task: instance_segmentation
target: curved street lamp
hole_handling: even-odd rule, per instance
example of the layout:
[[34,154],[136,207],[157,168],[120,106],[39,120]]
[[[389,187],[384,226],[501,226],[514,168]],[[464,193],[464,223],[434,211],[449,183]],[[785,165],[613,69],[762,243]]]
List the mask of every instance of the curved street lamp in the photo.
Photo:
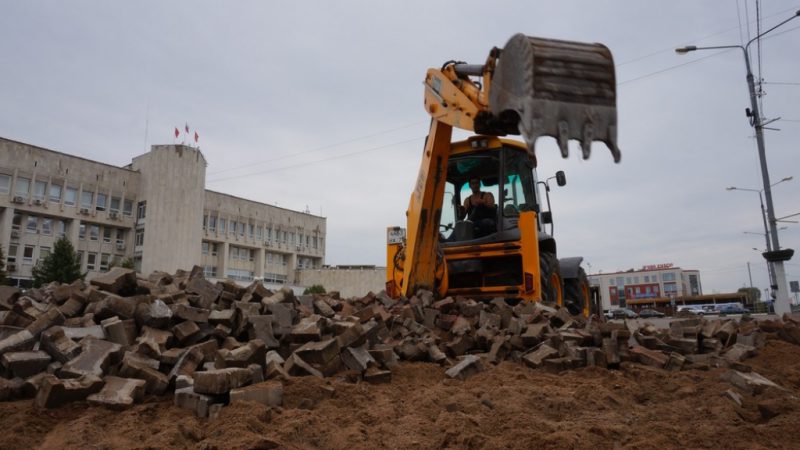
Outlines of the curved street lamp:
[[752,111],[748,110],[748,116],[752,118],[751,123],[755,130],[765,196],[772,250],[764,254],[765,259],[771,263],[775,274],[778,293],[775,304],[775,310],[777,314],[787,313],[791,311],[785,272],[783,262],[789,260],[793,254],[793,249],[780,249],[775,217],[763,135],[763,124],[758,105],[757,96],[755,90],[754,77],[751,70],[748,49],[751,44],[758,39],[790,21],[800,16],[800,9],[794,15],[753,38],[744,45],[712,46],[708,47],[688,46],[675,49],[676,53],[681,55],[690,52],[700,50],[725,49],[738,48],[742,50],[745,61],[746,71],[746,78],[748,86]]

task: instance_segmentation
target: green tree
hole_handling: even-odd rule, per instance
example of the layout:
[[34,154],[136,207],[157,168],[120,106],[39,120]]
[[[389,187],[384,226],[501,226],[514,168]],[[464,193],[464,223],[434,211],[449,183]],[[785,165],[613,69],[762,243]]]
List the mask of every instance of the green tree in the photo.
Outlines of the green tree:
[[135,264],[132,258],[128,257],[122,261],[120,265],[122,268],[131,269],[135,269]]
[[745,293],[748,298],[748,304],[752,305],[760,301],[761,293],[760,289],[753,287],[752,288],[748,287],[743,287],[739,289],[738,288],[738,292]]
[[303,295],[314,294],[325,294],[326,292],[325,288],[321,285],[320,284],[316,284],[309,287],[304,290]]
[[73,246],[70,241],[63,237],[55,242],[53,252],[48,255],[44,260],[39,261],[33,270],[34,286],[37,287],[49,282],[56,281],[63,283],[71,283],[76,280],[84,277],[80,270],[80,264]]

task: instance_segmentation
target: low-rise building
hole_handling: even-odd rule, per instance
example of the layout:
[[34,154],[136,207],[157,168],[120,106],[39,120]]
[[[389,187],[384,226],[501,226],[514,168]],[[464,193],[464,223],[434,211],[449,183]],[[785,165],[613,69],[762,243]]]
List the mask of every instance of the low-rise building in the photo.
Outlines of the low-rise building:
[[245,282],[258,279],[277,284],[294,283],[297,269],[323,267],[325,258],[326,218],[241,198],[205,189],[206,160],[199,149],[181,145],[154,145],[148,153],[134,157],[130,165],[119,167],[7,139],[0,138],[0,245],[6,257],[6,271],[11,279],[23,284],[31,279],[34,265],[51,251],[55,240],[64,235],[75,245],[82,268],[89,278],[130,257],[140,272],[147,273],[157,270],[171,272],[201,264],[209,278],[231,278]]
[[699,271],[679,268],[670,263],[666,264],[648,265],[638,270],[631,269],[626,271],[592,274],[588,275],[590,285],[599,287],[603,309],[612,309],[626,306],[626,301],[653,298],[672,298],[702,295],[702,288]]

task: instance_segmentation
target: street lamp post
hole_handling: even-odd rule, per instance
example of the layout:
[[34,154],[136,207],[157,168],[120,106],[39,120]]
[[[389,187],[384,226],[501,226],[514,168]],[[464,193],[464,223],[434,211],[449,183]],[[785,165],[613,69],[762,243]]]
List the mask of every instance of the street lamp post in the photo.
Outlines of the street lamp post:
[[692,51],[717,49],[740,48],[743,52],[746,68],[746,78],[750,95],[752,124],[755,130],[768,216],[772,249],[764,255],[767,260],[772,263],[777,283],[777,297],[775,303],[775,310],[777,314],[787,313],[791,311],[785,271],[783,262],[790,259],[793,253],[790,249],[781,250],[779,243],[768,171],[763,134],[763,124],[758,106],[757,95],[755,90],[754,77],[751,70],[748,49],[749,45],[761,37],[792,20],[800,16],[800,9],[794,15],[748,41],[746,45],[734,45],[705,47],[689,46],[676,49],[676,53],[685,54]]
[[[754,192],[759,195],[762,222],[763,220],[764,231],[763,235],[766,242],[766,252],[769,253],[773,250],[769,235],[769,231],[767,218],[767,214],[765,209],[763,195],[764,189],[756,190],[758,189],[741,188],[733,186],[725,188],[730,191],[736,190],[741,191]],[[777,281],[775,277],[775,272],[772,263],[768,261],[767,266],[771,292],[775,292],[777,289]],[[770,185],[771,188],[781,183],[792,180],[793,176],[788,176],[775,183]],[[786,229],[784,227],[780,229]]]

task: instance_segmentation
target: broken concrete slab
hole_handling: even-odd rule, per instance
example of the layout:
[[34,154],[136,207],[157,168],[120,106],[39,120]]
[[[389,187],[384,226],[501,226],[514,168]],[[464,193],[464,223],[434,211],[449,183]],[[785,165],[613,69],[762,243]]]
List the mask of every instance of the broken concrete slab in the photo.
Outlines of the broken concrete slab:
[[90,374],[96,377],[101,378],[112,365],[120,361],[122,356],[122,347],[118,344],[90,337],[81,340],[81,353],[77,356],[64,364],[60,372],[60,376],[68,378],[75,378]]
[[459,362],[447,370],[446,370],[445,375],[450,378],[455,378],[463,380],[484,370],[484,366],[481,361],[480,357],[476,355],[467,355]]
[[755,372],[746,373],[735,370],[730,370],[722,374],[721,379],[730,383],[741,390],[751,395],[756,395],[761,393],[768,388],[784,389],[770,380]]
[[1,361],[3,366],[9,371],[12,377],[27,378],[39,373],[44,372],[51,361],[50,355],[42,351],[25,351],[23,352],[8,352],[2,355]]

